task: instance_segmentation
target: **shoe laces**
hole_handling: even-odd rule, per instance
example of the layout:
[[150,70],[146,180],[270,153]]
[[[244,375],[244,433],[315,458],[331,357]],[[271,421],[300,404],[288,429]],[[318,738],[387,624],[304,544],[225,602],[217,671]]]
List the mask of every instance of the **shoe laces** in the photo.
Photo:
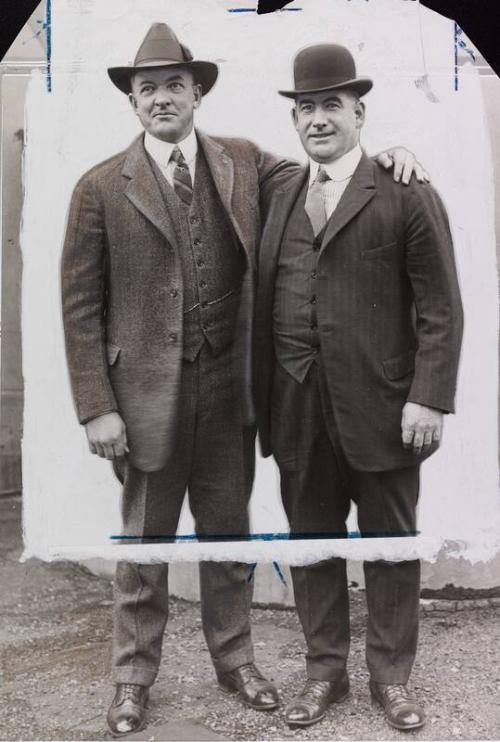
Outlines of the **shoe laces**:
[[325,685],[328,685],[328,681],[324,681],[308,678],[306,681],[304,688],[300,696],[309,696],[313,700],[317,701],[321,700],[324,694],[325,690]]
[[241,666],[239,669],[241,676],[245,683],[249,682],[250,680],[257,679],[262,680],[264,679],[262,675],[257,668],[253,663],[249,663],[249,664]]
[[125,683],[120,685],[119,694],[120,692],[119,703],[123,702],[127,700],[131,700],[135,703],[139,703],[139,699],[141,686],[135,684]]
[[387,684],[384,688],[384,694],[389,702],[389,703],[394,704],[398,704],[405,703],[412,700],[407,688],[404,684]]

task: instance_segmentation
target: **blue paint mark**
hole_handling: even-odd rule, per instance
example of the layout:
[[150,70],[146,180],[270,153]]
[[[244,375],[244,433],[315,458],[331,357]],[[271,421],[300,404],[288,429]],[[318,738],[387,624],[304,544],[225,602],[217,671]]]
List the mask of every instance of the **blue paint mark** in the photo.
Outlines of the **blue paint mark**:
[[458,24],[454,21],[454,62],[455,66],[454,83],[454,87],[455,91],[458,91],[458,44],[459,28]]
[[[258,8],[231,8],[226,12],[233,13],[256,13]],[[282,8],[277,12],[291,12],[302,11],[302,8],[298,7],[292,8]]]
[[275,571],[278,575],[282,584],[287,585],[287,583],[283,574],[280,567],[279,563],[275,561],[273,561],[273,566]]
[[257,568],[257,563],[254,563],[250,565],[250,569],[249,574],[247,579],[247,583],[249,583],[251,582],[255,572],[256,566]]
[[47,89],[49,93],[52,91],[51,64],[51,56],[52,52],[51,39],[51,24],[52,20],[51,15],[51,0],[46,0],[46,8],[45,27],[46,35],[47,57]]
[[150,535],[146,537],[129,535],[111,535],[109,540],[120,541],[140,541],[144,543],[164,542],[162,543],[197,542],[203,543],[212,542],[275,541],[309,540],[328,539],[339,539],[414,537],[419,535],[419,531],[384,532],[380,531],[374,532],[367,532],[352,531],[348,532],[319,532],[313,533],[309,532],[279,533],[237,534],[209,534],[199,535],[195,534],[175,535]]

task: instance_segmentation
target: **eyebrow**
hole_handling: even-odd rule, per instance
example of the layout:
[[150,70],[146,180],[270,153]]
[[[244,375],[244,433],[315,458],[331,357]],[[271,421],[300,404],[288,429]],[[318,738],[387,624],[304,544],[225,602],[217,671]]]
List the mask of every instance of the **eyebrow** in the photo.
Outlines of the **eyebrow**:
[[[333,95],[320,101],[322,103],[326,103],[332,101],[342,103],[341,99],[337,96]],[[306,98],[304,98],[299,101],[299,106],[303,104],[313,103],[313,105],[315,101],[312,99]]]
[[[174,76],[166,78],[166,79],[162,81],[165,82],[184,81],[184,78],[180,75],[174,75]],[[154,85],[158,84],[157,82],[152,80],[144,79],[139,82],[139,85],[149,84],[153,84]]]

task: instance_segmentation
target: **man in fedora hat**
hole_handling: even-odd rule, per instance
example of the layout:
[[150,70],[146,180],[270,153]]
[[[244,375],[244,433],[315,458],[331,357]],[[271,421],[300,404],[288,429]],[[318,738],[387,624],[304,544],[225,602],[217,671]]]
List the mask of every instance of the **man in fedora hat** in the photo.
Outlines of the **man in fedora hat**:
[[[366,109],[361,99],[372,88],[372,80],[357,76],[353,58],[346,48],[331,43],[306,47],[294,58],[295,89],[279,92],[294,101],[293,120],[310,165],[287,179],[286,189],[263,189],[268,215],[260,246],[256,320],[257,410],[263,455],[274,454],[280,469],[282,497],[293,537],[346,537],[346,520],[352,501],[357,504],[358,526],[363,536],[415,535],[420,463],[437,449],[441,435],[443,412],[453,412],[462,328],[462,311],[449,226],[443,203],[431,185],[413,182],[400,189],[389,175],[362,152],[359,142]],[[420,561],[375,561],[364,564],[368,613],[366,653],[372,697],[383,706],[388,723],[399,729],[418,728],[424,723],[423,710],[406,689],[417,646]],[[301,693],[285,709],[289,725],[307,726],[320,720],[331,703],[346,697],[349,687],[346,666],[349,644],[349,611],[345,560],[335,558],[292,570],[295,598],[307,645],[307,681]]]
[[[248,505],[254,470],[254,419],[250,372],[256,246],[260,235],[259,186],[289,176],[298,166],[263,152],[247,140],[212,138],[193,128],[194,112],[217,79],[217,65],[196,60],[165,23],[151,26],[131,66],[108,69],[110,79],[128,98],[145,131],[128,149],[87,172],[76,185],[71,204],[62,262],[63,311],[68,364],[78,416],[86,431],[91,452],[111,460],[123,486],[122,508],[124,537],[144,542],[173,541],[186,488],[198,537],[238,538],[248,533]],[[136,731],[144,724],[148,689],[157,676],[168,609],[168,565],[119,562],[116,569],[113,652],[113,675],[118,687],[107,718],[114,735]],[[238,694],[250,707],[264,711],[278,706],[277,691],[254,666],[249,619],[252,591],[247,565],[230,562],[202,562],[200,572],[203,629],[221,688]],[[406,178],[414,165],[400,152],[397,172]]]

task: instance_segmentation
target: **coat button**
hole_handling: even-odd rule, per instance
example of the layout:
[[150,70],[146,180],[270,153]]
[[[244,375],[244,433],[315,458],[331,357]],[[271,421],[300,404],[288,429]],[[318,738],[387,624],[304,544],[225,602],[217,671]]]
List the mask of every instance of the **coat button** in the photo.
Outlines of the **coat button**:
[[172,288],[170,291],[170,294],[173,298],[177,297],[179,292],[178,291],[176,288]]
[[310,299],[310,304],[314,305],[315,303],[316,305],[316,295],[312,295]]
[[172,342],[176,342],[177,340],[177,333],[173,332],[170,332],[169,335],[169,340]]
[[201,282],[200,280],[199,287],[203,289],[206,288],[207,285],[205,281],[203,279]]
[[194,246],[199,246],[201,244],[201,240],[199,238],[195,238],[193,242]]

